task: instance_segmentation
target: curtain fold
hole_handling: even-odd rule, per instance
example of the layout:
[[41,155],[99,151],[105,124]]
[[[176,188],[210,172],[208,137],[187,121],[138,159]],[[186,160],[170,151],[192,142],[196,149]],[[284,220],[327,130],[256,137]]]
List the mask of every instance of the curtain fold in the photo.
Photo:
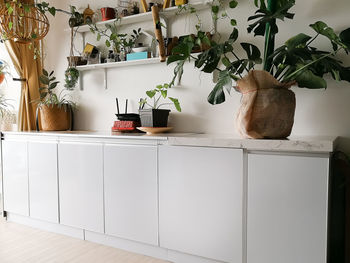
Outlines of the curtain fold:
[[[35,103],[40,97],[39,90],[40,82],[39,77],[42,73],[42,64],[41,59],[39,56],[34,60],[34,52],[35,48],[40,51],[40,42],[34,43],[32,47],[27,44],[23,44],[17,43],[11,40],[6,40],[5,45],[9,53],[15,67],[21,79],[26,80],[22,82],[21,98],[20,96],[18,119],[18,131],[26,131],[35,130],[36,128],[35,122],[36,116],[35,117],[37,103]],[[35,2],[32,0],[26,0],[25,2],[32,4]],[[3,2],[3,0],[0,0],[0,3]]]

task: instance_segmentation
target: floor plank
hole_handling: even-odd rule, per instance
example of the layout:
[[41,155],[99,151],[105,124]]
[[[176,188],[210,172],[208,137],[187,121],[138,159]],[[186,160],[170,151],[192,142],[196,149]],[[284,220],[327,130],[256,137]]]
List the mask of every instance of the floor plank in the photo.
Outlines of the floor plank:
[[137,254],[132,253],[122,250],[77,239],[54,233],[38,230],[33,228],[10,222],[0,219],[0,262],[3,263],[167,263],[167,261],[157,259]]

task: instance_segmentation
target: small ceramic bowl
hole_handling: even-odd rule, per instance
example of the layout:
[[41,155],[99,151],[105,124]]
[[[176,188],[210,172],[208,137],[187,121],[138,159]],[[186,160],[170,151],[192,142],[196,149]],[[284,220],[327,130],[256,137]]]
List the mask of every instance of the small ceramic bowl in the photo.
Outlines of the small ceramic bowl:
[[136,48],[132,48],[132,51],[136,53],[137,52],[141,52],[148,51],[148,47],[134,47]]

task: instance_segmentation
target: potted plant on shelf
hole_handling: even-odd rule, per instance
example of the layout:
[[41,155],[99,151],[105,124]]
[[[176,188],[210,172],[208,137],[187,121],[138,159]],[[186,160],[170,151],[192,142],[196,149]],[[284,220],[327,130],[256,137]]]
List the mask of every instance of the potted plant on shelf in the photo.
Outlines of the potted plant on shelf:
[[10,74],[9,71],[9,66],[6,61],[5,61],[1,59],[0,60],[0,84],[5,80],[5,76]]
[[[177,62],[174,72],[174,77],[171,83],[173,86],[176,75],[181,77],[185,60],[194,60],[195,67],[206,73],[219,72],[217,82],[208,97],[209,104],[219,104],[225,102],[225,91],[230,94],[235,80],[236,82],[235,90],[243,94],[241,105],[237,115],[236,122],[239,131],[244,138],[284,138],[290,135],[294,120],[295,102],[295,95],[289,88],[293,85],[313,89],[327,88],[327,83],[325,78],[328,73],[337,81],[344,80],[350,82],[350,67],[345,67],[336,55],[341,51],[347,54],[350,50],[350,28],[346,29],[337,35],[325,22],[319,21],[309,26],[316,32],[314,36],[300,33],[287,40],[282,46],[275,48],[275,37],[278,32],[277,20],[293,19],[294,15],[288,11],[296,4],[294,0],[258,0],[254,1],[257,8],[256,14],[248,18],[251,23],[248,27],[248,33],[254,32],[254,36],[265,36],[265,42],[263,58],[258,47],[249,43],[236,44],[238,37],[238,30],[236,26],[236,20],[230,18],[230,23],[233,28],[232,32],[226,41],[219,43],[209,39],[203,34],[198,34],[199,38],[188,37],[172,50],[172,54],[168,59],[167,64]],[[197,57],[191,55],[191,51],[194,45],[202,42],[210,43],[210,48],[202,53]],[[320,50],[314,46],[314,40],[322,36],[332,45],[330,50]],[[221,5],[212,5],[212,14],[217,18]],[[246,52],[246,57],[239,57],[237,51],[240,48]],[[228,5],[234,9],[237,5],[237,0],[231,0]],[[262,64],[262,70],[254,69],[258,64]]]
[[73,111],[76,107],[76,104],[66,97],[68,97],[68,94],[64,94],[65,90],[63,89],[58,95],[53,91],[59,83],[54,76],[54,70],[50,74],[45,70],[43,70],[43,75],[40,76],[40,82],[44,85],[39,89],[40,95],[40,99],[37,106],[37,130],[54,131],[73,130]]
[[[157,85],[155,89],[150,90],[146,91],[147,98],[141,99],[140,103],[141,109],[140,107],[139,111],[141,122],[141,127],[167,127],[168,122],[168,118],[170,111],[169,109],[160,109],[161,106],[173,104],[178,112],[181,112],[181,107],[178,99],[172,97],[168,97],[168,91],[171,85],[167,84],[162,85]],[[169,99],[171,102],[162,102],[162,99]],[[145,104],[150,107],[148,109],[144,109]],[[152,99],[152,102],[148,101]]]

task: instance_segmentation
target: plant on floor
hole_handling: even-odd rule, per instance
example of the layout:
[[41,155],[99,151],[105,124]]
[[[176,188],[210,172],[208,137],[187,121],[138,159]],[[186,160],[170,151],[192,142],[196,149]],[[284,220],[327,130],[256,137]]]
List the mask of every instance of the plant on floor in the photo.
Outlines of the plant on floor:
[[[251,23],[247,28],[249,33],[253,32],[255,36],[265,36],[263,59],[258,47],[250,43],[240,43],[240,48],[244,50],[247,56],[243,58],[238,56],[236,41],[238,37],[238,31],[235,20],[229,20],[233,30],[227,40],[221,43],[210,41],[211,48],[196,57],[191,54],[192,48],[199,40],[190,36],[184,41],[174,48],[167,61],[168,65],[176,61],[173,81],[169,84],[174,85],[174,80],[177,75],[182,76],[184,61],[193,60],[195,67],[206,73],[211,73],[215,71],[219,71],[218,81],[209,95],[207,100],[212,104],[219,104],[225,101],[225,89],[229,94],[233,86],[233,82],[242,78],[245,72],[253,70],[257,64],[263,64],[262,68],[271,74],[279,81],[285,83],[294,81],[298,83],[298,86],[312,89],[327,88],[325,75],[329,73],[337,81],[344,80],[350,82],[350,67],[345,67],[336,56],[341,50],[347,54],[350,50],[350,28],[343,30],[340,34],[336,34],[333,29],[323,22],[319,21],[309,26],[315,31],[315,37],[300,33],[287,40],[282,46],[275,48],[275,37],[278,32],[277,20],[293,19],[294,15],[288,11],[295,5],[295,0],[254,0],[255,5],[258,9],[254,15],[247,18]],[[322,36],[329,40],[332,50],[321,50],[312,45],[315,39]],[[238,1],[229,1],[229,6],[235,8]]]
[[[148,98],[145,98],[140,101],[140,105],[142,108],[146,105],[153,109],[158,109],[163,106],[166,105],[174,105],[174,106],[178,112],[181,112],[181,107],[179,102],[177,98],[169,97],[168,96],[168,91],[171,85],[167,84],[162,84],[164,85],[157,85],[155,89],[150,90],[146,91],[146,96],[147,94]],[[168,99],[172,102],[163,102],[162,104],[162,99]],[[149,100],[153,100],[150,103]]]

